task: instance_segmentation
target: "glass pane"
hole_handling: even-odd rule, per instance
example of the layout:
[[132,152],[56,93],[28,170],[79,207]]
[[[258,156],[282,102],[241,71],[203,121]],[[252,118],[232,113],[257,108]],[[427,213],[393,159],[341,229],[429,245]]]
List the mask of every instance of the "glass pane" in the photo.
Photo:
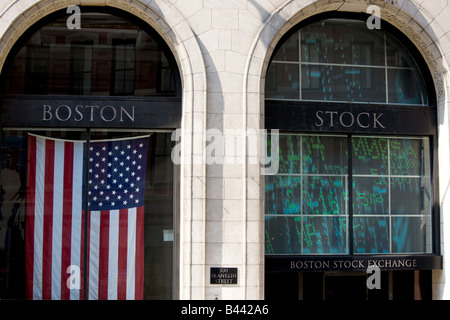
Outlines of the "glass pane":
[[125,47],[124,68],[130,70],[128,69],[134,70],[135,68],[135,59],[136,55],[135,50],[136,52],[135,43],[128,43]]
[[303,217],[303,254],[336,254],[347,253],[347,241],[346,237],[347,233],[347,218],[343,217]]
[[348,236],[347,223],[349,201],[348,190],[347,142],[351,139],[353,175],[352,179],[353,249],[355,253],[388,253],[431,252],[431,192],[429,141],[425,138],[367,137],[359,136],[347,137],[320,135],[283,134],[280,154],[291,158],[301,150],[302,168],[299,173],[291,173],[298,170],[298,157],[293,161],[286,161],[286,173],[266,177],[266,198],[265,211],[269,220],[278,215],[282,220],[270,222],[270,235],[266,227],[266,242],[271,245],[271,253],[276,254],[278,249],[285,253],[290,253],[297,249],[301,238],[301,254],[317,254],[346,253],[348,249],[345,245]]
[[353,246],[354,253],[389,253],[390,249],[389,236],[390,238],[389,225],[389,217],[357,217],[353,219]]
[[428,216],[424,217],[392,217],[392,252],[397,253],[431,253],[431,218]]
[[[8,80],[4,83],[8,86],[10,84],[14,84],[14,80],[23,85],[23,87],[14,88],[11,85],[12,93],[16,93],[15,90],[24,90],[18,93],[25,93],[30,94],[34,93],[47,94],[50,83],[54,85],[58,93],[59,91],[59,85],[51,80],[49,76],[50,64],[49,58],[50,54],[49,44],[45,43],[40,47],[30,46],[29,50],[20,50],[19,54],[28,54],[36,58],[23,65],[25,57],[18,58],[22,65],[20,66],[13,66],[12,68],[17,70],[17,72],[26,71],[28,66],[28,73],[26,76],[22,73],[12,72],[12,78],[10,83]],[[64,81],[60,71],[56,71],[56,78]],[[53,56],[58,56],[63,52],[54,52]],[[21,75],[24,79],[19,79]],[[5,93],[9,93],[7,88]]]
[[299,36],[298,33],[295,33],[286,40],[278,50],[275,55],[273,59],[273,61],[293,61],[298,62],[299,60],[299,53],[298,40]]
[[429,151],[429,145],[428,140],[422,139],[390,139],[390,158],[391,174],[396,175],[422,175],[429,170],[430,166]]
[[[322,93],[324,93],[324,97],[326,97],[325,86],[323,89],[324,82],[323,78],[322,71],[324,67],[320,65],[302,65],[302,92],[304,91],[305,93],[310,92],[318,92],[322,90]],[[328,92],[328,96],[332,96],[332,92]],[[303,99],[307,97],[305,96]]]
[[[160,92],[168,92],[172,91],[175,86],[174,81],[174,77],[172,68],[170,66],[170,62],[168,61],[166,56],[161,52],[158,57],[161,59],[161,69],[159,79],[158,87]],[[142,76],[142,73],[137,75]],[[141,88],[136,88],[139,89]]]
[[406,49],[401,43],[400,41],[396,39],[393,35],[386,33],[385,38],[386,36],[386,42],[387,66],[394,67],[415,68],[416,64],[412,55]]
[[[46,230],[53,223],[53,239],[61,238],[63,226],[55,221],[63,222],[59,219],[52,220],[53,215],[52,206],[56,208],[60,205],[69,206],[68,195],[74,188],[66,183],[67,178],[63,180],[64,168],[58,165],[65,147],[62,138],[77,142],[82,148],[82,142],[85,138],[85,132],[72,130],[44,131],[33,131],[33,133],[44,137],[56,138],[49,143],[41,146],[34,157],[28,151],[30,145],[28,131],[22,130],[2,130],[0,185],[2,197],[1,201],[0,222],[0,298],[6,298],[25,299],[27,291],[27,275],[26,262],[34,257],[32,242],[34,238],[30,236],[34,226],[43,226],[45,221]],[[43,265],[51,266],[51,248],[61,248],[61,241],[51,243],[49,238],[36,237],[34,244],[42,247],[41,261]],[[64,270],[71,264],[76,264],[76,258],[70,262],[61,258],[58,266]],[[79,192],[74,195],[78,200],[74,205],[81,209],[82,203],[80,185],[78,187]],[[50,278],[41,277],[36,282],[44,287],[41,283],[50,284]],[[80,180],[82,178],[83,164],[77,166]],[[54,170],[45,170],[45,178],[42,174],[44,169],[54,166]],[[47,291],[43,291],[43,297],[50,297]],[[29,194],[34,194],[36,189],[36,196],[32,200]],[[25,250],[25,246],[29,246],[27,253]],[[42,223],[31,223],[38,220]],[[62,280],[60,272],[58,280]],[[62,290],[62,295],[68,292]],[[35,182],[31,187],[31,181]],[[58,188],[52,188],[55,184]],[[28,273],[28,279],[32,278]],[[69,153],[65,153],[67,158]]]
[[11,298],[16,299],[25,299],[25,266],[24,255],[25,257],[26,197],[27,147],[27,139],[21,130],[17,132],[8,132],[2,136],[2,142],[1,187],[2,198],[1,205],[0,234],[0,298],[3,299]]
[[301,254],[301,217],[273,216],[265,216],[265,254]]
[[316,214],[320,215],[339,214],[347,214],[347,186],[346,177],[326,176],[307,176],[302,178],[303,185],[302,194],[302,205],[304,214]]
[[428,99],[425,85],[423,82],[418,70],[414,69],[388,69],[388,81],[389,85],[388,98],[389,103],[424,105],[428,104]]
[[267,78],[265,90],[266,98],[279,99],[299,99],[299,68],[298,64],[272,63],[269,68]]
[[302,46],[302,62],[345,64],[372,65],[384,66],[384,39],[383,34],[375,30],[371,31],[368,30],[365,22],[359,21],[330,19],[311,24],[301,30]]
[[[279,137],[279,169],[278,173],[300,173],[301,168],[300,164],[301,144],[301,135],[285,135],[281,134]],[[268,137],[267,142],[268,148],[268,154],[270,154],[271,146],[271,140],[269,135]]]
[[388,183],[389,179],[384,177],[353,177],[353,214],[389,214],[389,192]]
[[391,180],[391,214],[431,214],[431,191],[428,179],[416,178],[393,177]]
[[121,70],[117,70],[115,73],[115,79],[114,88],[114,92],[119,93],[120,93],[124,92],[125,82],[125,71]]
[[[153,36],[126,20],[109,14],[93,13],[83,13],[80,20],[82,32],[75,30],[69,30],[66,25],[67,17],[58,18],[42,28],[30,37],[24,44],[5,71],[6,76],[3,93],[10,94],[36,94],[87,95],[108,96],[120,94],[142,96],[174,96],[175,92],[174,82],[164,82],[172,85],[161,90],[160,85],[163,65],[162,60],[167,60],[162,46]],[[165,73],[173,77],[172,71]],[[130,71],[125,75],[124,70]],[[121,71],[121,75],[114,74]]]
[[386,103],[386,82],[384,69],[380,68],[353,67],[347,66],[317,65],[307,65],[303,64],[301,77],[302,85],[302,100],[309,100],[330,101],[363,102],[373,102]]
[[353,174],[378,175],[384,175],[388,174],[388,140],[383,138],[361,137],[352,137],[352,168]]
[[79,44],[75,43],[72,44],[71,53],[71,66],[72,70],[71,87],[71,94],[75,94],[86,95],[90,94],[91,85],[92,79],[92,42],[87,42]]
[[300,198],[301,182],[300,177],[290,176],[266,176],[265,181],[265,206],[266,214],[300,214]]
[[347,137],[315,136],[304,136],[302,140],[303,142],[303,173],[308,174],[347,174],[348,166]]
[[123,44],[119,44],[114,46],[115,54],[115,68],[119,70],[123,70],[125,68],[124,63],[125,58],[126,54],[125,49]]
[[[296,99],[318,101],[362,102],[426,105],[429,104],[426,85],[414,58],[404,45],[384,30],[371,30],[367,28],[365,21],[338,19],[326,19],[304,27],[292,35],[282,43],[270,65],[266,80],[266,98],[289,99]],[[299,56],[301,65],[300,86],[302,91],[299,97],[285,92],[293,82],[294,74],[286,68],[273,65],[282,62],[298,63]],[[301,40],[299,52],[297,52],[299,36]]]

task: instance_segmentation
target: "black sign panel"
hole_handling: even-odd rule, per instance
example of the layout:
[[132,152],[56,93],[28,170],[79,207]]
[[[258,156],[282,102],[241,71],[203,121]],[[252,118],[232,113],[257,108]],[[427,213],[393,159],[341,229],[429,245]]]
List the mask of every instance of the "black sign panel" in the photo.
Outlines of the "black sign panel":
[[116,127],[139,128],[179,128],[181,119],[181,100],[174,98],[164,98],[156,99],[113,97],[98,98],[70,96],[65,97],[27,96],[4,97],[1,101],[1,125],[5,126],[48,127]]
[[218,267],[212,267],[210,271],[210,284],[220,284],[218,285],[227,284],[237,284],[238,278],[238,269],[236,268]]
[[437,117],[436,108],[429,106],[372,105],[317,103],[299,103],[275,101],[266,101],[265,110],[265,125],[267,129],[276,129],[288,131],[301,131],[355,133],[411,134],[424,135],[431,135],[435,134]]
[[367,256],[276,256],[266,256],[265,261],[265,268],[267,272],[303,272],[346,271],[366,271],[369,267],[374,266],[380,268],[380,270],[425,270],[442,269],[442,257],[438,255],[369,255]]

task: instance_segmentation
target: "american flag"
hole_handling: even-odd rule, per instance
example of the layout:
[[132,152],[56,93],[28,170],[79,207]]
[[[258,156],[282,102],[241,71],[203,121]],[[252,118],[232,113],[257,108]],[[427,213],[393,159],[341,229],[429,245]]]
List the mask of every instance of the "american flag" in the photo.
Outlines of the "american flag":
[[[94,141],[89,144],[89,159],[85,154],[85,142],[61,140],[30,135],[28,150],[28,185],[26,242],[27,294],[30,299],[83,299],[83,276],[87,277],[87,299],[143,299],[143,263],[144,243],[143,230],[145,179],[148,144],[148,136],[128,139]],[[68,267],[76,265],[80,270],[80,287],[74,289],[69,282]],[[85,227],[84,195],[86,191],[88,196],[87,234],[84,233]],[[86,161],[89,169],[87,186],[84,185],[83,172]],[[83,261],[86,250],[88,261]]]
[[107,210],[115,210],[122,207],[137,207],[143,205],[144,198],[145,176],[147,148],[148,138],[134,139],[112,140],[93,142],[90,145],[89,172],[89,209],[98,211]]

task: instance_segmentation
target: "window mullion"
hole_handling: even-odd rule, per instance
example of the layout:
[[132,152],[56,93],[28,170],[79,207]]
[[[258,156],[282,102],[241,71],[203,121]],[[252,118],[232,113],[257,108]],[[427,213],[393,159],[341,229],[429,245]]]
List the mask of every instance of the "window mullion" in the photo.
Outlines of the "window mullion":
[[392,234],[393,236],[392,229],[392,212],[391,207],[392,209],[391,202],[392,204],[391,197],[391,183],[392,179],[391,164],[391,152],[390,148],[391,142],[390,144],[390,139],[387,139],[387,156],[388,176],[388,209],[389,229],[389,253],[393,253],[392,246]]
[[298,33],[298,49],[299,67],[298,65],[299,71],[299,100],[302,100],[302,50],[301,33],[301,29]]
[[387,56],[387,47],[386,34],[384,34],[384,60],[385,78],[385,91],[386,103],[389,103],[389,96],[388,92],[389,88],[388,81],[388,75]]
[[352,137],[350,133],[347,137],[348,141],[347,140],[348,166],[348,180],[347,184],[348,200],[347,217],[348,215],[348,238],[349,254],[352,255],[354,254],[353,245],[353,186],[352,163]]
[[304,181],[303,168],[303,140],[304,135],[300,135],[300,207],[301,237],[301,253],[303,256],[304,252],[304,229],[303,200]]

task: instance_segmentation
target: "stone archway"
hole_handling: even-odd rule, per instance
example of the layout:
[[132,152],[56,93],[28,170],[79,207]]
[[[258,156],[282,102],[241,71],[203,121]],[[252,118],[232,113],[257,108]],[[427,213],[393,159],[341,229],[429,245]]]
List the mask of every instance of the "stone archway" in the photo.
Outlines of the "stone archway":
[[[203,183],[199,184],[194,182],[193,155],[193,144],[203,143],[206,124],[206,73],[202,54],[197,39],[190,27],[176,7],[168,1],[148,2],[137,0],[130,1],[118,0],[47,0],[37,1],[30,5],[31,1],[19,0],[5,7],[0,16],[0,25],[5,25],[0,36],[0,72],[8,55],[15,44],[24,33],[33,25],[46,16],[56,11],[66,9],[72,5],[110,7],[122,10],[132,14],[146,23],[158,32],[169,47],[179,68],[182,87],[182,108],[181,135],[176,139],[181,141],[180,146],[182,162],[179,171],[179,182],[180,188],[178,196],[179,200],[178,220],[183,222],[183,226],[179,227],[178,250],[178,274],[175,280],[179,298],[188,300],[191,296],[192,278],[192,265],[202,262],[194,261],[191,254],[192,248],[194,228],[192,224],[195,199],[201,200],[202,206],[195,205],[196,212],[205,210],[204,200],[206,191]],[[207,171],[201,168],[196,170],[195,181],[204,181],[206,176],[199,176],[198,173]],[[194,136],[194,117],[196,134]]]
[[[330,3],[326,1],[316,1],[306,4],[301,1],[293,0],[287,2],[265,20],[265,24],[260,29],[253,43],[246,66],[244,85],[246,89],[243,100],[245,122],[250,123],[255,127],[246,128],[257,130],[264,128],[264,91],[265,77],[271,56],[277,44],[285,33],[298,23],[312,16],[320,13],[336,11],[343,12],[358,12],[367,13],[368,5],[377,5],[380,9],[380,17],[395,27],[412,41],[423,56],[432,75],[436,91],[438,117],[441,145],[448,145],[449,128],[446,115],[448,107],[445,99],[448,80],[446,76],[447,64],[446,60],[442,57],[441,48],[449,45],[447,38],[438,35],[433,30],[442,30],[437,21],[429,22],[425,16],[429,16],[424,7],[409,2],[403,7],[399,7],[396,1],[355,1],[351,2],[341,1]],[[253,165],[246,163],[247,175],[246,179],[247,191],[254,184],[253,190],[259,190],[258,199],[255,203],[259,203],[260,230],[264,230],[264,178],[261,170],[254,170]],[[433,290],[436,299],[442,298],[445,285],[443,272],[438,270],[433,273],[433,282],[439,282]],[[441,183],[441,193],[440,202],[443,207],[448,201],[445,197],[450,174],[446,170],[440,173]],[[449,159],[445,151],[439,153],[439,162],[440,168],[448,167]],[[264,245],[263,232],[261,232],[260,261],[264,260]],[[441,223],[448,225],[444,216],[441,209]],[[246,212],[253,209],[247,204]],[[246,120],[253,118],[257,120],[251,122]],[[248,144],[245,150],[249,152]]]

